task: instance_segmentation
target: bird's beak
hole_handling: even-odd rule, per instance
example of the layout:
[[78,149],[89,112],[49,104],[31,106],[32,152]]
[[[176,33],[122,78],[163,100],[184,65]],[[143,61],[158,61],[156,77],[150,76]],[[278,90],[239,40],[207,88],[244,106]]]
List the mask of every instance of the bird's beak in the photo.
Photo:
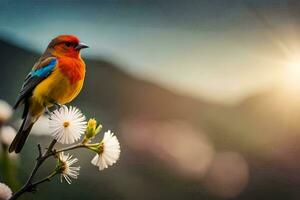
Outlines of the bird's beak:
[[89,46],[83,43],[79,43],[75,48],[76,50],[80,50],[85,48],[89,48]]

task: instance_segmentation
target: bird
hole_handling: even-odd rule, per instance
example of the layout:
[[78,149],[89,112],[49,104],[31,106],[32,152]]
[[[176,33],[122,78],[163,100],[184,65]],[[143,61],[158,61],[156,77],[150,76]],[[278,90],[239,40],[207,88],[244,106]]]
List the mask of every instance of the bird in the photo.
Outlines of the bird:
[[24,108],[22,117],[23,121],[18,131],[9,148],[9,152],[19,153],[22,149],[34,124],[42,114],[49,113],[49,108],[66,104],[71,102],[80,92],[83,86],[86,70],[85,63],[81,57],[80,51],[89,47],[85,44],[80,42],[79,38],[74,35],[59,35],[50,41],[45,51],[34,65],[32,69],[26,77],[20,91],[16,102],[13,109],[16,109],[24,104]]

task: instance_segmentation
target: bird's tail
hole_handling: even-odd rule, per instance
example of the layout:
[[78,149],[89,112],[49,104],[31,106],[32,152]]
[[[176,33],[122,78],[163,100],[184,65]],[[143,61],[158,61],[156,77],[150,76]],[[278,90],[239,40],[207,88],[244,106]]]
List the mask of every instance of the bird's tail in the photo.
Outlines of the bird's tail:
[[25,108],[23,116],[23,121],[21,126],[17,134],[11,144],[9,148],[9,152],[11,153],[11,152],[15,151],[15,153],[19,153],[22,149],[31,130],[33,125],[34,124],[36,120],[34,120],[30,113],[29,111],[28,113],[28,109]]

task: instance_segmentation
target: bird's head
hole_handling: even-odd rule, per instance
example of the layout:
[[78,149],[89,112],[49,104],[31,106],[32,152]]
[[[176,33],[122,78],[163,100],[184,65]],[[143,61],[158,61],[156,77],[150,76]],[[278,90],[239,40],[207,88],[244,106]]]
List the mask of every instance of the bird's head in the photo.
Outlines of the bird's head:
[[56,56],[62,56],[73,57],[78,58],[80,55],[80,50],[86,48],[88,48],[88,46],[83,43],[81,43],[79,39],[76,36],[72,35],[60,35],[55,38],[50,42],[46,51]]

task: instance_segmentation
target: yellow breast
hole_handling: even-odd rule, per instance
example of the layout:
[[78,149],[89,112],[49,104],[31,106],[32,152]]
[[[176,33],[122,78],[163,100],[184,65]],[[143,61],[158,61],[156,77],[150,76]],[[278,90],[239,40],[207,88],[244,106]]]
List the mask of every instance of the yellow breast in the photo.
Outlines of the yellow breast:
[[78,95],[82,88],[83,84],[83,79],[71,84],[70,80],[61,72],[59,68],[56,68],[49,77],[48,77],[44,80],[34,89],[32,98],[39,103],[44,106],[49,106],[53,105],[53,103],[65,104],[70,102],[71,101]]

